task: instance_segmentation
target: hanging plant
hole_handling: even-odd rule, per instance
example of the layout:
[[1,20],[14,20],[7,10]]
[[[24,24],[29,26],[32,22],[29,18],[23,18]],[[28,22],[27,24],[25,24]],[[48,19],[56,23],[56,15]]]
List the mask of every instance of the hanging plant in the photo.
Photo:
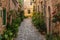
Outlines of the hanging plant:
[[53,21],[54,23],[59,22],[60,22],[60,4],[59,3],[55,6],[57,7],[57,11],[55,15],[53,17]]
[[54,15],[53,18],[53,22],[56,23],[57,21],[57,15]]

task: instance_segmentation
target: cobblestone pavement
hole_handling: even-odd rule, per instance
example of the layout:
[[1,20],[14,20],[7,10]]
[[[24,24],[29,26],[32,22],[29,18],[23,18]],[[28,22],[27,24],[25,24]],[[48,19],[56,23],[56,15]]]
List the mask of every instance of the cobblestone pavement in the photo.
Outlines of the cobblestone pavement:
[[33,26],[31,18],[26,18],[26,20],[25,18],[23,22],[22,22],[20,27],[19,28],[18,37],[14,40],[45,40],[45,37],[39,33],[35,27]]

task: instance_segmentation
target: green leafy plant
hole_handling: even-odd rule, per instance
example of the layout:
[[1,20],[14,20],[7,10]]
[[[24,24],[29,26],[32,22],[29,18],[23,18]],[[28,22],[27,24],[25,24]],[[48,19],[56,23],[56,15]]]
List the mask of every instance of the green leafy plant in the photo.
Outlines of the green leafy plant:
[[12,40],[13,38],[13,32],[10,30],[7,31],[7,29],[2,36],[3,37],[2,40]]
[[54,23],[59,22],[60,22],[60,13],[57,13],[57,14],[53,16],[53,21]]
[[[16,16],[18,17],[15,18],[14,17],[12,18],[12,24],[10,24],[9,22],[7,23],[6,28],[4,32],[0,38],[1,38],[1,40],[13,40],[14,37],[17,37],[17,33],[18,33],[18,27],[19,27],[21,22],[22,22],[23,18],[18,14]],[[19,15],[19,16],[18,16]],[[23,15],[22,15],[23,16]],[[22,19],[22,20],[21,19]],[[1,38],[2,37],[2,38]]]
[[[60,24],[60,4],[58,4],[60,3],[56,4],[56,9],[57,9],[55,14],[53,15],[53,19],[52,22],[53,20],[53,24],[54,22],[56,27],[58,21]],[[60,38],[58,32],[56,32],[58,33],[54,35],[53,33],[53,37],[51,34],[50,36],[52,36],[52,39],[53,40],[60,40]],[[49,38],[47,39],[49,40]],[[56,35],[56,36],[55,37],[55,35]]]
[[37,12],[33,13],[33,15],[32,20],[37,29],[41,32],[46,32],[46,24],[45,24],[43,16],[42,17],[41,13],[35,13]]
[[2,35],[0,33],[0,40],[2,40]]

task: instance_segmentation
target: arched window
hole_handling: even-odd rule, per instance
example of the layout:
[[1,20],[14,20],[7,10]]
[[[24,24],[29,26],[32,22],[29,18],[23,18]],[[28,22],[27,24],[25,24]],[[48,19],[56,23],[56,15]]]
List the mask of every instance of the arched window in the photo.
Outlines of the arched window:
[[30,10],[28,10],[28,14],[30,14]]

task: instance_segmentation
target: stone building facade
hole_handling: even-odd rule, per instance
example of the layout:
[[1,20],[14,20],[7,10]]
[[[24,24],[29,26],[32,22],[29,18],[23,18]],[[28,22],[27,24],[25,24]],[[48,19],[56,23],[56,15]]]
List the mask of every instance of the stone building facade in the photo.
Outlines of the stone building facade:
[[[10,10],[16,10],[17,12],[18,8],[18,2],[15,0],[0,0],[0,31],[1,35],[4,29],[7,24],[7,18]],[[1,14],[1,10],[2,8],[2,12]]]
[[60,3],[60,0],[33,0],[34,6],[34,11],[38,12],[43,13],[44,18],[45,16],[45,21],[47,28],[47,34],[52,33],[52,30],[56,30],[54,28],[54,23],[52,22],[53,18],[54,13],[55,15],[56,10],[56,6],[55,5],[59,3]]
[[33,4],[31,0],[24,0],[24,15],[27,16],[32,16],[33,12]]

